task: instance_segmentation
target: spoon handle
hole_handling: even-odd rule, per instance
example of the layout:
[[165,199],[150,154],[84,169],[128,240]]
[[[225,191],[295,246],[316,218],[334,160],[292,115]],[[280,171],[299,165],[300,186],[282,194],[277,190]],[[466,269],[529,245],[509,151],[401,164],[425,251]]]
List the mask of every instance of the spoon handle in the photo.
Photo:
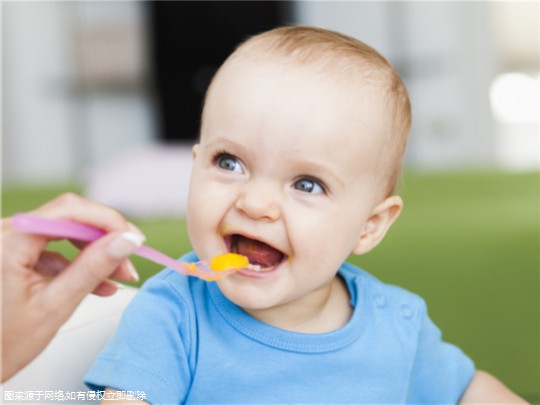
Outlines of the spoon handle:
[[[95,241],[105,235],[105,231],[86,224],[68,220],[45,218],[25,213],[20,213],[12,216],[12,224],[13,228],[21,232],[43,235],[89,242]],[[144,245],[135,250],[134,254],[173,269],[185,275],[195,276],[207,280],[212,280],[226,276],[235,271],[224,271],[216,272],[209,270],[206,271],[199,268],[200,264],[203,268],[209,268],[205,262],[189,263],[180,262],[155,249]]]

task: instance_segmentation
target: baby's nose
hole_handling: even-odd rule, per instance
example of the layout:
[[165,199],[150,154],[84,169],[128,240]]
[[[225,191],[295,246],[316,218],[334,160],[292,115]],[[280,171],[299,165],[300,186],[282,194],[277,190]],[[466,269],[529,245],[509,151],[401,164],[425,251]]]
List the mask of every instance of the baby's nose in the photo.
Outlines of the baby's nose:
[[253,219],[260,220],[274,221],[279,218],[281,210],[279,202],[279,191],[268,181],[263,181],[249,180],[242,188],[235,205],[238,210]]

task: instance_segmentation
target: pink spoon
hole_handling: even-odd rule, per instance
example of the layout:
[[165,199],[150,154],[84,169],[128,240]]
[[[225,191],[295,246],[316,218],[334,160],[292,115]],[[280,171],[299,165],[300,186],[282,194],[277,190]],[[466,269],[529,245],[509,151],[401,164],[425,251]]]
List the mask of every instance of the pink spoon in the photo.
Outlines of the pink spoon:
[[[107,233],[99,228],[69,220],[45,218],[25,213],[14,214],[11,221],[13,228],[21,232],[71,239],[90,242],[97,240]],[[133,253],[137,255],[177,271],[181,274],[198,277],[206,281],[210,281],[227,276],[243,268],[247,267],[247,258],[241,267],[228,268],[223,270],[214,270],[210,265],[210,261],[199,261],[195,263],[186,263],[177,261],[161,252],[147,246],[143,245]]]

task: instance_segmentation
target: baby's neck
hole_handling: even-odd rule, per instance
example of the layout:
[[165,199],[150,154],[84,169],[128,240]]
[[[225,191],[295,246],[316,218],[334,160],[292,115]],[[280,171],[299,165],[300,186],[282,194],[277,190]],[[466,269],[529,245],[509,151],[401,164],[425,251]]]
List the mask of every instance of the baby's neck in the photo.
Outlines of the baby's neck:
[[269,309],[263,310],[245,310],[251,315],[260,321],[279,328],[293,332],[317,334],[331,332],[339,329],[347,323],[352,315],[353,308],[350,304],[350,295],[347,287],[341,277],[336,276],[327,287],[300,299],[293,302]]

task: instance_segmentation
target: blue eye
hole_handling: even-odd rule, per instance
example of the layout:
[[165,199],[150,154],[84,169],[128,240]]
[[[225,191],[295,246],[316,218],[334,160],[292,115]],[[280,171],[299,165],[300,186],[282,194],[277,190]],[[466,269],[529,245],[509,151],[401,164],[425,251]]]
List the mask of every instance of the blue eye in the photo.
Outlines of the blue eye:
[[318,194],[325,193],[325,188],[318,181],[308,178],[302,178],[297,181],[293,184],[293,188],[299,191],[306,192],[304,193]]
[[242,173],[243,173],[243,169],[241,164],[238,159],[232,156],[228,155],[222,155],[217,157],[216,157],[215,161],[218,167],[224,170],[233,172]]

